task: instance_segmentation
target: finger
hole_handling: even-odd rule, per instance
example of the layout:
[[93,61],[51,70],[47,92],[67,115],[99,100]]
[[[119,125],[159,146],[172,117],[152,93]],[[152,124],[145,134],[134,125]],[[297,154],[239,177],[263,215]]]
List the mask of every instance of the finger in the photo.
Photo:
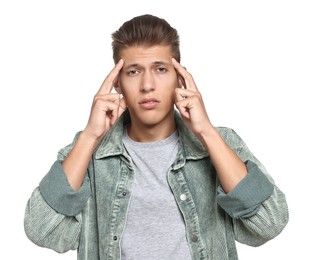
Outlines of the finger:
[[198,90],[194,81],[191,74],[188,72],[187,72],[186,68],[185,68],[173,58],[172,59],[172,63],[174,67],[180,76],[183,78],[182,83],[185,83],[184,87],[190,90],[197,91],[199,91]]
[[118,112],[119,114],[118,110],[119,112],[119,107],[117,106],[116,108],[110,111],[110,125],[112,126],[116,121],[119,117]]
[[115,103],[111,102],[107,102],[109,103],[102,104],[101,110],[107,115],[105,116],[106,122],[106,126],[108,126],[108,123],[112,126],[118,118],[119,117],[118,115],[119,105]]
[[110,119],[110,123],[112,126],[126,109],[126,103],[123,97],[121,98],[119,98],[116,102],[115,100],[114,105],[112,104],[108,106],[109,111],[108,109]]
[[176,102],[178,102],[184,99],[185,99],[185,95],[180,91],[181,89],[182,88],[178,88],[174,90],[176,91],[175,92]]
[[119,102],[118,117],[120,117],[122,113],[126,110],[127,107],[124,97],[122,97]]
[[109,94],[105,94],[101,95],[97,94],[94,98],[93,105],[94,106],[99,103],[99,104],[111,102],[117,104],[117,105],[119,104],[120,94],[116,93],[111,93]]
[[120,100],[119,107],[120,105],[120,109],[121,108],[124,110],[126,110],[127,106],[126,102],[123,96]]
[[110,94],[114,86],[114,84],[119,73],[123,66],[124,62],[121,58],[118,62],[107,76],[103,82],[97,94]]
[[190,119],[190,115],[189,113],[190,109],[190,105],[188,100],[182,100],[175,103],[175,104],[180,113],[184,118],[189,119]]
[[199,92],[197,92],[181,88],[176,88],[175,91],[176,97],[176,101],[180,101],[185,99],[188,98],[195,96],[199,97],[200,96]]

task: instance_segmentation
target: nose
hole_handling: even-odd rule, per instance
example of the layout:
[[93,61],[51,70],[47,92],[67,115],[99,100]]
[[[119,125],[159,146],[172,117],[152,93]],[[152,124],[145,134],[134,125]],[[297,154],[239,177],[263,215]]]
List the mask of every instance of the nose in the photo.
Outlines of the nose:
[[155,84],[153,76],[151,72],[145,71],[142,76],[141,85],[141,91],[147,92],[151,91],[155,89]]

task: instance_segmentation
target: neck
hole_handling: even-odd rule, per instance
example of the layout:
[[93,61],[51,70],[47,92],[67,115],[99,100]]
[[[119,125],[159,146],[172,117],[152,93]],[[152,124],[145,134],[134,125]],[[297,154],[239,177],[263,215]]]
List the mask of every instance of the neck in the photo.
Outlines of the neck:
[[173,116],[171,121],[167,120],[156,125],[147,125],[139,124],[131,120],[131,124],[128,130],[128,136],[133,140],[139,142],[153,142],[163,140],[168,137],[175,132],[176,128],[175,119],[174,121],[174,116]]

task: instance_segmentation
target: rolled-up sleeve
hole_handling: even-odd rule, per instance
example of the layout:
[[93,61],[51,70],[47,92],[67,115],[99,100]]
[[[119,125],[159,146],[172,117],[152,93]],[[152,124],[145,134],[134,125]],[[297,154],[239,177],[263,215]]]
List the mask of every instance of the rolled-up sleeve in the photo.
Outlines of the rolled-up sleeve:
[[259,207],[266,199],[270,197],[274,190],[274,186],[262,172],[256,164],[248,160],[246,163],[248,174],[231,192],[225,193],[221,186],[219,186],[218,191],[217,203],[233,218],[248,217],[252,216],[258,211]]
[[235,236],[237,241],[252,246],[259,246],[270,240],[280,234],[289,221],[289,214],[288,207],[285,195],[275,184],[273,179],[264,166],[253,154],[248,148],[244,141],[238,136],[236,132],[231,129],[222,129],[222,135],[225,140],[247,166],[248,174],[245,178],[240,181],[232,191],[226,194],[223,190],[221,186],[218,187],[217,202],[232,219]]
[[81,212],[85,206],[90,196],[90,185],[89,181],[88,174],[85,175],[84,181],[82,185],[78,191],[74,191],[70,185],[67,179],[64,171],[61,164],[61,161],[57,160],[52,166],[50,170],[42,180],[39,185],[39,189],[42,196],[49,206],[59,213],[68,216],[74,216]]

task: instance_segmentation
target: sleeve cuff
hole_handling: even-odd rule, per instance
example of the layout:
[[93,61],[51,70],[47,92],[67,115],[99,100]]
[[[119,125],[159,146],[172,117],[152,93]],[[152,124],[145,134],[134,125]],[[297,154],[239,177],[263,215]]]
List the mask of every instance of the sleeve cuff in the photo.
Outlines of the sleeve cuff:
[[61,161],[56,161],[52,166],[50,170],[47,174],[42,180],[39,185],[40,192],[45,201],[57,212],[67,216],[74,216],[81,212],[85,206],[90,196],[90,188],[89,179],[86,174],[83,184],[78,191],[74,191],[69,184],[63,169],[61,165]]
[[221,186],[218,187],[218,191],[217,202],[231,217],[236,218],[247,218],[252,216],[257,213],[259,207],[266,199],[270,197],[274,190],[274,186],[256,164],[251,161],[247,161],[246,164],[248,171],[248,175],[230,192],[226,194],[223,190]]

